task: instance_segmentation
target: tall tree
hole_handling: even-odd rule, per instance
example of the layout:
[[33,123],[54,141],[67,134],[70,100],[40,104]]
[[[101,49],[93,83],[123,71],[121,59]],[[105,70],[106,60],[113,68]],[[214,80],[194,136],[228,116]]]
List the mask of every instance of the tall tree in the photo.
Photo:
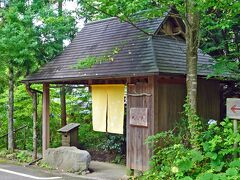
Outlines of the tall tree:
[[[60,90],[61,107],[61,125],[62,127],[66,125],[67,124],[66,119],[66,97],[65,86],[63,85]],[[61,17],[63,16],[63,0],[58,0],[58,16]],[[63,48],[63,39],[60,39],[60,42],[62,45]]]
[[37,0],[30,2],[26,0],[12,0],[8,5],[8,7],[1,9],[0,34],[0,55],[1,63],[5,66],[1,67],[3,74],[8,72],[7,78],[9,82],[9,106],[8,125],[9,143],[8,147],[11,152],[14,148],[13,132],[14,104],[14,85],[16,85],[18,79],[26,75],[35,70],[43,64],[51,59],[63,50],[62,45],[58,41],[65,39],[71,40],[76,32],[75,20],[70,12],[64,12],[62,17],[59,17],[55,10],[53,5],[42,0]]
[[0,54],[1,60],[6,66],[8,74],[8,79],[9,83],[8,84],[9,90],[8,113],[8,147],[9,151],[13,151],[14,147],[13,123],[14,115],[14,89],[15,71],[15,67],[22,64],[25,58],[28,59],[33,59],[34,54],[31,48],[33,48],[34,44],[34,39],[30,38],[32,33],[31,29],[28,29],[29,25],[26,24],[30,22],[26,19],[23,21],[22,13],[23,7],[20,3],[15,3],[13,0],[8,6],[8,8],[3,9],[2,14],[2,21],[0,29]]

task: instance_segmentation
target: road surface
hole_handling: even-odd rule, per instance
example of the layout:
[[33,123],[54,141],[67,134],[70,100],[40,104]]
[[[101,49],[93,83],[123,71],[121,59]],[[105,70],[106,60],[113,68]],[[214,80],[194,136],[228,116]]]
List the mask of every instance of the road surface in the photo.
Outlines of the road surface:
[[35,168],[18,166],[18,165],[0,163],[0,180],[42,180],[74,180],[85,179],[83,178],[82,178],[71,176],[64,174],[50,172]]

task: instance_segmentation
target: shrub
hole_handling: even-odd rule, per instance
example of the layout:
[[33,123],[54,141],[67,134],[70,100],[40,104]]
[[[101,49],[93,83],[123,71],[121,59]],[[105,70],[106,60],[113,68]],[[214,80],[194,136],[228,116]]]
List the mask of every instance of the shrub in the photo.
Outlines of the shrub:
[[201,180],[214,179],[238,179],[240,176],[240,158],[233,159],[233,153],[235,152],[239,153],[240,151],[233,148],[234,141],[240,142],[240,135],[233,132],[233,127],[232,123],[229,119],[225,119],[220,125],[214,124],[209,125],[209,127],[201,132],[201,135],[198,140],[200,149],[194,149],[189,146],[185,141],[184,136],[180,135],[171,130],[166,132],[163,132],[149,138],[147,142],[154,145],[154,155],[153,155],[150,163],[151,169],[144,174],[143,179],[197,179]]
[[107,138],[105,142],[103,142],[100,146],[100,148],[106,151],[110,151],[111,153],[111,151],[115,152],[119,154],[124,154],[125,152],[125,140],[124,135],[118,134],[107,134]]

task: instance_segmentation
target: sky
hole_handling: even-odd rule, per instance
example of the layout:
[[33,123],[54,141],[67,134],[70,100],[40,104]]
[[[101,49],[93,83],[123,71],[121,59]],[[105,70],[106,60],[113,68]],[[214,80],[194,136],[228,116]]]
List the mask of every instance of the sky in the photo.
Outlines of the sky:
[[[65,1],[63,4],[63,9],[67,10],[72,11],[76,10],[78,5],[77,6],[77,1],[75,0],[71,1]],[[79,31],[83,28],[84,24],[84,20],[82,19],[83,20],[79,20],[77,24],[77,26],[79,30]],[[65,47],[69,45],[70,43],[70,41],[66,40],[64,40],[64,45]]]
[[[74,11],[72,10],[76,10],[78,5],[77,4],[77,0],[72,0],[74,1],[65,1],[63,4],[63,8],[67,10]],[[84,20],[80,20],[78,23],[77,27],[80,29],[84,26]]]
[[64,5],[63,5],[65,9],[70,10],[75,10],[77,7],[77,1],[75,0],[74,1],[70,1],[64,2]]

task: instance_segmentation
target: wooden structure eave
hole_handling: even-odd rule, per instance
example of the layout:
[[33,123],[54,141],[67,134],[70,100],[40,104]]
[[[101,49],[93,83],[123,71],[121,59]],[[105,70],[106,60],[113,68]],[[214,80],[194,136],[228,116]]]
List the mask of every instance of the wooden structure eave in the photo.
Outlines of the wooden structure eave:
[[[45,79],[27,80],[22,80],[21,82],[25,84],[42,84],[46,83],[51,84],[79,84],[86,85],[93,84],[94,82],[98,84],[99,82],[102,83],[103,81],[107,81],[111,80],[112,81],[116,81],[116,83],[121,83],[122,80],[122,84],[126,84],[128,78],[140,78],[150,76],[159,76],[160,79],[165,79],[163,78],[171,79],[178,78],[176,77],[185,79],[186,78],[186,74],[168,73],[161,73],[155,72],[157,73],[148,73],[136,74],[120,76],[116,75],[112,76],[104,76],[88,77],[70,78],[72,77],[66,78],[49,79]],[[219,81],[224,83],[229,82],[233,82],[230,80],[220,80],[217,78],[213,78],[208,78],[208,80],[212,80]],[[206,79],[206,76],[202,75],[198,75],[198,78],[202,79]],[[103,83],[106,84],[106,82]]]
[[143,73],[135,74],[121,75],[122,76],[117,75],[113,75],[105,76],[107,75],[101,76],[99,76],[99,75],[95,77],[92,76],[88,77],[89,76],[76,77],[70,78],[72,77],[67,77],[52,79],[45,79],[27,80],[23,80],[20,82],[27,84],[27,83],[32,84],[41,84],[45,83],[58,84],[89,84],[89,80],[106,80],[110,79],[121,80],[125,80],[130,77],[142,77],[146,76],[159,75],[159,73],[158,72],[154,73],[155,72],[151,73]]

